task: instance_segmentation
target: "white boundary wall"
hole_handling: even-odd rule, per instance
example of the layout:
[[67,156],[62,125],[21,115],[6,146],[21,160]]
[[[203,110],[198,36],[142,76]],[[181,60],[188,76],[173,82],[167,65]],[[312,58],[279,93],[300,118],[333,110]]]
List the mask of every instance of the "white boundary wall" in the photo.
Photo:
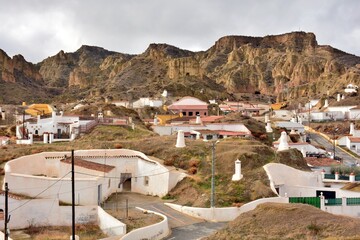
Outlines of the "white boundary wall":
[[[8,225],[10,230],[17,229],[22,229],[31,226],[71,226],[72,222],[72,206],[59,206],[59,201],[56,199],[27,199],[21,200],[9,198],[9,214],[12,216]],[[78,224],[82,224],[91,223],[98,224],[100,229],[109,236],[118,236],[120,237],[126,234],[126,225],[113,217],[107,213],[100,207],[92,205],[93,206],[75,206],[75,222]],[[5,201],[4,196],[0,196],[0,208],[4,209]],[[4,221],[0,220],[0,229],[4,229]]]
[[260,204],[269,202],[282,203],[288,203],[289,201],[287,197],[276,197],[272,198],[265,198],[256,200],[243,205],[244,206],[238,207],[216,208],[202,208],[183,206],[175,204],[169,203],[164,204],[178,211],[188,215],[208,221],[219,222],[224,222],[231,221],[238,217],[241,214],[252,210],[256,208]]
[[123,236],[125,233],[126,235],[126,224],[123,223],[118,220],[107,213],[100,207],[97,208],[98,218],[98,224],[100,228],[103,232],[109,236]]
[[[4,240],[5,238],[5,237],[4,233],[0,231],[0,240]],[[12,240],[13,239],[9,237],[8,240]]]
[[[72,206],[59,206],[59,201],[56,199],[33,199],[17,200],[9,197],[9,215],[12,215],[8,225],[10,229],[20,229],[29,227],[30,225],[37,226],[71,226],[72,212]],[[75,213],[75,219],[76,223],[97,223],[97,206],[76,206]],[[0,205],[3,210],[5,203],[4,196],[0,196]],[[0,229],[4,229],[4,221],[0,220]]]
[[169,225],[168,224],[168,220],[166,216],[162,214],[152,211],[147,210],[137,207],[137,209],[161,216],[163,219],[161,222],[148,226],[138,229],[132,231],[127,234],[120,239],[122,240],[126,240],[145,239],[149,239],[153,240],[162,239],[169,235],[170,233]]

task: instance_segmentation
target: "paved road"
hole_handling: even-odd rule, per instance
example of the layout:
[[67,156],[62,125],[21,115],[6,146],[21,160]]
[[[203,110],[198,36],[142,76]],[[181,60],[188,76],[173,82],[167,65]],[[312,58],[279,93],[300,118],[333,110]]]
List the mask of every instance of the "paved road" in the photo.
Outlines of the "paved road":
[[[326,150],[327,151],[333,153],[334,149],[334,145],[320,135],[313,133],[308,134],[310,135],[310,139],[312,143],[316,143],[321,146],[323,146]],[[343,163],[347,165],[352,165],[357,163],[358,161],[360,164],[360,159],[356,158],[349,154],[344,151],[338,147],[336,145],[335,150],[335,155],[340,157],[343,159]]]
[[163,204],[167,202],[157,197],[149,196],[144,195],[130,192],[123,192],[118,194],[118,196],[113,195],[109,198],[105,204],[104,209],[114,209],[117,207],[124,208],[127,198],[128,200],[129,208],[139,207],[161,213],[167,216],[172,233],[167,239],[176,240],[198,239],[209,235],[213,232],[221,228],[227,224],[225,223],[212,223],[183,214]]
[[172,235],[167,238],[164,239],[169,240],[193,240],[200,239],[203,237],[211,235],[211,234],[217,230],[221,229],[226,226],[226,223],[217,223],[205,222],[203,223],[198,223],[172,229]]

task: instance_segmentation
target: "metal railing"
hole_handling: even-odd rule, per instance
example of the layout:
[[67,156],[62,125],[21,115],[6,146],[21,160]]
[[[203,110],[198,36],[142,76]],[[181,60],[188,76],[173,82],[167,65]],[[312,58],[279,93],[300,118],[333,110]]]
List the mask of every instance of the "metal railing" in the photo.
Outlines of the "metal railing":
[[333,206],[342,205],[342,198],[335,198],[331,199],[325,199],[325,206]]
[[289,199],[289,203],[299,203],[308,204],[314,206],[318,208],[320,208],[320,197],[290,197]]

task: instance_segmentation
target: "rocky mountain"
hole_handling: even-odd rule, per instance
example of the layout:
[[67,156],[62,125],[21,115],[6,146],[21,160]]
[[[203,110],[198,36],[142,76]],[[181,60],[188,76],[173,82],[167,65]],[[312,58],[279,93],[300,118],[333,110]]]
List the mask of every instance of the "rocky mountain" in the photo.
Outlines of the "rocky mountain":
[[[208,50],[200,52],[192,52],[165,44],[150,44],[144,53],[136,55],[125,54],[109,51],[99,47],[83,46],[74,53],[67,53],[63,51],[35,65],[27,62],[20,56],[15,56],[11,59],[1,50],[0,55],[1,84],[18,84],[26,82],[47,89],[47,96],[53,96],[62,101],[83,98],[94,98],[133,99],[144,96],[157,96],[166,88],[173,96],[193,95],[203,99],[218,98],[239,98],[245,94],[262,94],[278,98],[278,101],[304,98],[308,96],[319,97],[327,92],[334,93],[341,90],[349,83],[360,85],[360,57],[343,52],[329,46],[318,45],[314,33],[293,32],[279,35],[261,37],[231,36],[222,37]],[[6,92],[2,101],[7,101]]]
[[37,101],[39,100],[44,101],[50,98],[56,93],[45,87],[44,88],[45,83],[42,76],[39,72],[39,69],[33,64],[26,61],[22,55],[16,55],[11,59],[4,51],[0,49],[0,103],[20,103],[23,101]]

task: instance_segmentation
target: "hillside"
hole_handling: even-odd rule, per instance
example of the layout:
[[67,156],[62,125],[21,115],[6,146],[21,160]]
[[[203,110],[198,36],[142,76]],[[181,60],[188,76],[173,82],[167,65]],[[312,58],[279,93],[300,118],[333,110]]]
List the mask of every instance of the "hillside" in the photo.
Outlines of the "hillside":
[[303,204],[289,204],[267,203],[259,205],[256,209],[243,214],[233,221],[228,224],[224,229],[208,237],[204,238],[205,240],[240,239],[360,239],[360,230],[358,227],[360,220],[355,218],[333,215],[320,210],[312,206]]
[[[166,165],[183,169],[189,173],[190,177],[181,182],[174,190],[170,192],[167,198],[175,199],[177,203],[196,206],[209,206],[210,202],[211,163],[212,159],[211,142],[205,142],[201,140],[194,140],[186,139],[186,148],[175,148],[176,136],[159,136],[148,130],[145,125],[137,123],[134,130],[128,126],[105,126],[97,125],[90,133],[83,136],[70,143],[38,144],[22,146],[14,144],[2,147],[1,151],[0,162],[4,162],[24,155],[37,153],[43,151],[61,151],[75,149],[99,149],[126,148],[140,151],[151,157],[158,159]],[[281,162],[300,169],[309,170],[300,152],[295,149],[276,154],[268,144],[267,139],[249,139],[229,138],[220,141],[216,146],[215,156],[216,168],[216,206],[224,206],[239,205],[258,198],[274,196],[269,186],[268,178],[262,166],[270,162]],[[264,130],[263,123],[245,118],[241,120],[246,125],[259,136],[264,136]],[[236,159],[242,160],[242,170],[244,177],[240,182],[232,182],[231,178],[234,173],[234,163]],[[121,108],[111,108],[112,112],[121,117]],[[132,118],[136,120],[136,114]],[[105,105],[104,108],[110,107]]]
[[[205,100],[214,98],[221,99],[228,98],[232,99],[259,93],[275,97],[279,100],[304,99],[308,96],[320,97],[329,90],[330,94],[340,91],[349,83],[360,85],[360,58],[333,48],[329,46],[318,45],[314,33],[292,32],[285,34],[261,37],[233,36],[226,36],[221,38],[206,51],[198,52],[193,52],[165,44],[150,44],[146,52],[136,55],[131,55],[109,51],[100,47],[90,46],[83,46],[73,53],[60,52],[54,56],[48,58],[35,65],[28,62],[20,56],[8,57],[5,52],[0,51],[0,70],[2,90],[2,102],[7,103],[23,100],[30,101],[36,101],[40,99],[55,100],[63,102],[85,98],[101,100],[105,98],[114,99],[126,99],[130,100],[145,96],[159,96],[163,89],[167,89],[172,96],[180,96],[191,95]],[[14,94],[11,88],[23,90],[24,94]],[[24,84],[32,91],[25,92]]]

